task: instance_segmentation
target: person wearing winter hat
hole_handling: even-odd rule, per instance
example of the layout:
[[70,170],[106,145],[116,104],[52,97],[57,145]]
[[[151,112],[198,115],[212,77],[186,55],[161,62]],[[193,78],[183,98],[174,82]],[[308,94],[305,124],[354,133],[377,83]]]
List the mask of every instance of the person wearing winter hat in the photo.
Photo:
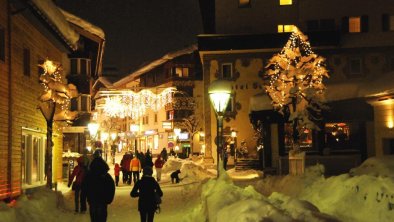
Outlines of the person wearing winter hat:
[[137,181],[132,190],[130,196],[134,198],[139,196],[138,204],[138,208],[140,215],[141,222],[153,222],[155,211],[157,210],[158,206],[156,195],[162,197],[163,193],[159,185],[156,180],[152,176],[154,170],[150,167],[143,167],[143,175],[141,180]]
[[161,156],[159,155],[155,161],[154,165],[156,169],[156,176],[157,182],[160,182],[161,178],[161,174],[163,166],[165,162],[166,161],[162,160]]

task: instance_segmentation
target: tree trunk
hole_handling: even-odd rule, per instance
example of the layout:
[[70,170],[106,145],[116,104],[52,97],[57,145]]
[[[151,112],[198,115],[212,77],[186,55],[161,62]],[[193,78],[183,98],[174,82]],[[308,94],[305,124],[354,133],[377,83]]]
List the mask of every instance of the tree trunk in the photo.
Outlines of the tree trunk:
[[47,135],[46,148],[46,152],[45,157],[46,155],[45,167],[45,171],[47,178],[47,187],[51,189],[52,189],[52,149],[53,145],[52,138],[53,130],[52,128],[53,124],[53,120],[48,120],[47,123]]
[[[293,148],[296,147],[298,147],[299,138],[299,134],[297,129],[298,125],[298,118],[294,118],[296,119],[293,119],[293,124],[292,122],[293,128]],[[293,113],[296,112],[296,108],[297,98],[292,98],[292,105]]]

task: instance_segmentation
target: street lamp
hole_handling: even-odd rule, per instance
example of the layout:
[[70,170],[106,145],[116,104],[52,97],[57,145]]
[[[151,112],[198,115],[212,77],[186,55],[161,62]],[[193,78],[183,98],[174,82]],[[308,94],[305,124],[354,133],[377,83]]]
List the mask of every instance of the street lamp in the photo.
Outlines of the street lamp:
[[104,151],[105,161],[107,161],[107,152],[108,146],[107,142],[109,137],[109,134],[106,132],[102,132],[101,135],[101,140],[103,141],[104,145]]
[[137,153],[137,137],[136,137],[139,130],[139,125],[137,124],[131,124],[130,127],[130,131],[133,133],[134,137],[134,151],[136,155]]
[[210,85],[208,89],[208,93],[213,107],[217,116],[217,175],[219,178],[219,153],[224,151],[223,144],[223,116],[226,109],[231,96],[232,89],[231,84],[231,82],[226,80],[214,80]]
[[[95,145],[95,141],[96,143],[95,139],[98,131],[99,126],[100,125],[94,122],[92,122],[87,125],[90,135],[91,139],[91,145],[92,143],[91,148],[92,147],[92,144],[94,148]],[[87,149],[89,150],[89,148]],[[91,149],[90,147],[90,151]]]

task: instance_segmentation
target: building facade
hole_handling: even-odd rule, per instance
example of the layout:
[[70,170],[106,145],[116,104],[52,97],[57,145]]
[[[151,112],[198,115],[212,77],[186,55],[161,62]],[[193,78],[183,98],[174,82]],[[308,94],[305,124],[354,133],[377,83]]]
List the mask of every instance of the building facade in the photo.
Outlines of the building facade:
[[[130,116],[111,118],[110,121],[115,122],[117,126],[109,127],[108,124],[101,124],[104,131],[113,131],[120,135],[116,141],[125,145],[127,150],[137,150],[145,152],[149,151],[154,155],[159,154],[165,146],[168,151],[172,148],[180,155],[187,156],[191,153],[200,153],[204,144],[200,138],[200,132],[204,127],[202,124],[202,109],[200,109],[202,102],[201,98],[202,94],[202,83],[201,66],[198,55],[197,48],[194,44],[193,46],[165,55],[161,58],[141,67],[140,69],[113,83],[111,88],[113,95],[129,91],[136,93],[140,93],[144,90],[148,90],[155,94],[160,94],[165,90],[172,87],[175,91],[171,94],[172,100],[164,106],[158,109],[148,109],[138,117]],[[97,104],[96,110],[100,113],[104,109],[101,105],[105,103],[105,89],[99,92],[96,102]],[[195,127],[191,130],[183,126],[182,121],[192,115],[196,117],[192,121]],[[179,128],[180,132],[174,133],[175,128]],[[139,106],[145,106],[150,104],[139,104]],[[99,116],[104,116],[107,114],[103,113]]]
[[[0,0],[0,78],[3,83],[1,88],[0,111],[0,120],[2,124],[0,131],[1,138],[0,145],[1,160],[0,167],[0,199],[10,199],[21,194],[23,190],[45,185],[47,177],[45,167],[46,158],[47,124],[43,115],[37,107],[39,103],[38,98],[43,91],[39,78],[43,71],[38,65],[43,63],[46,58],[62,64],[62,74],[64,78],[70,73],[72,61],[68,57],[78,50],[78,42],[80,38],[80,34],[65,18],[61,10],[50,1],[14,1]],[[52,182],[55,183],[62,179],[63,128],[67,125],[63,122],[55,122],[53,126],[52,175]]]
[[[231,1],[217,0],[210,5],[204,1],[199,1],[204,5],[202,13],[204,19],[214,16],[214,23],[208,21],[203,24],[212,27],[205,30],[215,30],[214,35],[199,35],[199,49],[203,67],[205,89],[215,78],[225,78],[233,80],[233,86],[235,103],[241,103],[240,110],[234,118],[229,117],[226,124],[232,127],[241,125],[248,120],[250,115],[255,128],[258,119],[264,122],[264,147],[267,151],[265,157],[267,167],[278,167],[282,158],[287,155],[286,140],[287,124],[273,113],[261,84],[267,62],[272,56],[280,51],[286,42],[293,26],[297,26],[302,31],[308,35],[313,50],[327,59],[330,78],[324,81],[327,87],[326,96],[329,108],[324,114],[325,121],[320,132],[309,132],[304,137],[305,148],[310,155],[310,163],[325,162],[332,155],[334,160],[340,158],[352,158],[345,162],[352,163],[343,167],[349,169],[369,156],[393,154],[391,115],[392,117],[391,92],[393,86],[389,80],[392,75],[392,67],[393,44],[391,40],[394,36],[392,18],[394,8],[390,1],[367,2],[351,1],[274,0],[268,1],[253,1],[235,0]],[[244,137],[249,138],[247,143],[251,153],[256,152],[257,141],[252,139],[255,131],[251,125],[240,130],[244,135],[238,133],[238,142]],[[211,132],[215,132],[213,110],[208,108],[205,113],[211,112],[211,118],[205,118],[205,125],[213,126]],[[228,78],[228,67],[232,67],[230,73],[238,73],[233,77]],[[253,97],[252,101],[245,102],[244,97]],[[243,108],[247,108],[246,113],[241,112]],[[245,85],[242,91],[240,85]],[[244,90],[247,83],[248,89]],[[213,145],[213,135],[211,139]]]

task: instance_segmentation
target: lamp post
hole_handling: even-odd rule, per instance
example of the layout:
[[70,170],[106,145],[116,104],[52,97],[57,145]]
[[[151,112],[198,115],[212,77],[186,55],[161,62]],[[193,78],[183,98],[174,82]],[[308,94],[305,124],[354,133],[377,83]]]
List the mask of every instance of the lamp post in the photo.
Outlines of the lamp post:
[[219,171],[220,167],[219,163],[220,153],[223,153],[224,148],[223,147],[223,116],[226,109],[231,96],[232,89],[231,86],[231,82],[226,80],[214,80],[210,85],[208,89],[208,93],[213,107],[215,111],[217,118],[217,141],[216,139],[217,147],[217,175],[219,178]]
[[134,137],[134,151],[136,155],[137,153],[137,137],[136,137],[139,130],[139,125],[137,124],[131,124],[130,127],[130,131],[133,133]]
[[115,164],[115,155],[116,153],[115,140],[117,138],[117,134],[116,132],[112,132],[111,135],[112,143],[111,147],[112,159],[112,163]]
[[104,145],[103,143],[104,149],[104,153],[105,161],[107,161],[107,152],[108,146],[107,142],[109,137],[109,134],[106,132],[102,132],[101,135],[101,140],[102,138]]
[[94,146],[96,136],[98,131],[99,126],[100,125],[94,122],[92,122],[87,125],[90,135],[91,139],[91,144],[93,144]]

